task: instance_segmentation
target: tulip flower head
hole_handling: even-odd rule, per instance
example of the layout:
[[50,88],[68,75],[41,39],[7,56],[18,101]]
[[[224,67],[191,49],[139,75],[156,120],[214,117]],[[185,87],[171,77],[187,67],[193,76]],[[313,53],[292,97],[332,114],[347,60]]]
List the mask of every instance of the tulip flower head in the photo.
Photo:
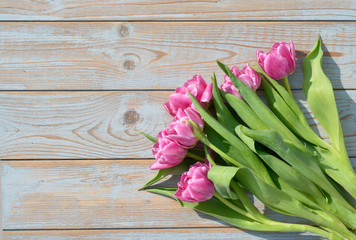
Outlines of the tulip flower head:
[[178,184],[178,189],[174,195],[177,198],[183,201],[190,202],[200,202],[208,200],[214,195],[215,190],[214,185],[212,181],[208,179],[207,175],[210,168],[208,163],[197,162],[190,167],[189,171],[182,174],[180,178],[180,182]]
[[190,120],[194,122],[202,129],[203,129],[204,125],[204,121],[200,114],[196,110],[191,107],[189,107],[184,110],[180,109],[178,109],[177,113],[173,120],[173,122],[179,121],[181,122],[185,122]]
[[292,40],[290,40],[289,43],[283,42],[278,42],[273,45],[271,50],[267,54],[262,51],[256,51],[258,63],[261,67],[267,74],[269,76],[273,79],[277,80],[282,79],[293,73],[296,67],[296,62],[295,64],[296,57],[295,48]]
[[176,116],[178,109],[184,110],[189,107],[194,107],[187,92],[190,92],[199,102],[203,106],[211,100],[212,96],[212,83],[207,85],[204,79],[198,74],[191,79],[184,83],[183,87],[178,87],[174,93],[169,96],[169,101],[164,104],[164,106],[169,113],[173,116]]
[[[234,66],[231,68],[231,72],[237,77],[247,86],[253,90],[256,91],[259,87],[261,83],[261,78],[247,63],[246,66],[241,70]],[[221,89],[225,92],[232,94],[240,98],[242,98],[236,88],[233,84],[230,78],[226,75],[225,76],[225,80],[223,84],[221,85]]]
[[191,148],[196,144],[197,140],[194,136],[191,128],[189,123],[187,122],[175,121],[177,122],[173,122],[169,125],[170,127],[163,130],[162,131],[162,135],[164,138],[168,138],[169,140],[174,141],[180,146],[184,148]]
[[167,138],[167,133],[163,134],[163,132],[165,132],[172,131],[168,128],[163,130],[158,134],[156,138],[157,138],[158,142],[155,143],[152,149],[152,152],[155,157],[156,161],[151,165],[150,169],[152,170],[156,170],[173,167],[173,166],[177,165],[181,162],[182,162],[186,155],[188,150],[185,148],[179,145],[176,141],[172,140],[168,137]]

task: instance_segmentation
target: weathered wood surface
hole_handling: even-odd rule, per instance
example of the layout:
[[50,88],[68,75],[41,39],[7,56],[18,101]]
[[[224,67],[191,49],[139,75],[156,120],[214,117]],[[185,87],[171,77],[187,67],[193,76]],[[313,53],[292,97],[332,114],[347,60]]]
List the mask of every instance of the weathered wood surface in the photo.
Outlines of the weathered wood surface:
[[0,4],[0,20],[193,20],[304,20],[356,20],[355,5],[353,0],[332,1],[328,0],[297,0],[292,2],[281,0],[268,1],[258,0],[247,1],[221,0],[187,0],[183,1],[175,0],[147,0],[143,1],[135,0],[116,0],[100,1],[96,0],[82,1],[77,0],[61,1],[40,1],[19,0],[15,1],[6,1]]
[[[151,150],[152,144],[139,132],[145,132],[155,137],[159,131],[168,126],[172,118],[165,110],[162,105],[168,98],[172,91],[132,92],[121,92],[4,92],[0,93],[1,125],[1,152],[0,159],[78,159],[89,158],[93,159],[104,158],[149,158],[153,156]],[[356,130],[355,126],[356,118],[356,91],[337,90],[335,94],[342,125],[344,131],[346,146],[350,156],[356,156]],[[319,130],[322,138],[327,138],[325,132],[318,125],[310,114],[302,91],[295,91],[294,95],[300,101],[300,105],[305,112],[309,122],[315,130]]]
[[214,71],[221,80],[223,75],[215,61],[218,59],[229,65],[235,64],[242,67],[246,61],[251,62],[256,61],[256,50],[268,51],[274,42],[294,40],[297,51],[297,70],[291,77],[291,87],[301,89],[302,74],[301,62],[311,49],[319,33],[327,47],[323,63],[324,69],[336,89],[356,89],[356,74],[353,65],[356,61],[355,45],[356,33],[356,23],[287,23],[259,22],[255,23],[217,22],[202,23],[180,22],[130,23],[126,22],[64,23],[45,23],[0,23],[0,90],[69,90],[88,89],[92,90],[159,89],[174,89],[198,72],[208,80]]
[[[148,169],[153,160],[103,160],[99,161],[85,160],[76,161],[66,160],[48,160],[37,161],[2,161],[3,211],[3,226],[5,230],[14,229],[68,229],[107,228],[139,229],[146,228],[180,228],[223,227],[230,226],[220,221],[189,209],[183,209],[178,202],[171,199],[143,191],[137,191],[144,183],[154,176],[155,172]],[[299,223],[306,223],[306,220],[289,217],[275,213],[268,209],[264,209],[261,203],[255,199],[256,206],[268,216],[274,219]],[[172,179],[160,184],[163,186],[174,187],[179,178],[173,177]],[[356,168],[356,159],[352,158],[352,164]],[[221,229],[215,231],[221,232]]]
[[111,230],[72,230],[50,231],[18,231],[4,232],[4,240],[46,240],[50,239],[59,240],[68,240],[66,239],[79,240],[96,239],[100,240],[104,239],[106,240],[110,239],[115,240],[119,239],[121,240],[144,239],[166,240],[174,238],[174,240],[185,240],[189,239],[202,240],[252,240],[259,239],[282,240],[290,239],[297,240],[319,240],[321,237],[308,233],[303,234],[291,233],[263,233],[247,231],[241,231],[235,228],[222,228],[195,228],[173,229],[141,229],[137,230],[133,229]]
[[[172,120],[161,106],[171,92],[167,91],[180,85],[195,74],[200,72],[206,80],[215,71],[220,81],[223,75],[215,63],[215,59],[242,67],[245,61],[254,62],[256,50],[268,50],[274,42],[294,40],[297,51],[297,70],[290,80],[294,93],[313,128],[325,139],[326,135],[310,113],[300,89],[302,79],[301,62],[320,33],[326,46],[323,67],[336,89],[336,97],[347,147],[353,166],[356,167],[356,85],[355,70],[356,8],[353,0],[332,1],[326,0],[267,1],[201,0],[144,0],[114,0],[100,1],[56,0],[40,1],[19,0],[0,2],[0,45],[0,123],[1,195],[3,239],[11,240],[34,239],[262,239],[320,239],[308,234],[252,232],[239,230],[209,217],[181,207],[177,202],[167,198],[136,190],[155,174],[147,168],[153,161],[151,151],[152,144],[141,135],[140,131],[155,135]],[[304,223],[305,220],[282,216],[264,208],[259,201],[255,200],[256,205],[269,216],[278,220]],[[161,185],[173,187],[178,177],[174,177]],[[321,20],[321,22],[300,22],[305,20]]]

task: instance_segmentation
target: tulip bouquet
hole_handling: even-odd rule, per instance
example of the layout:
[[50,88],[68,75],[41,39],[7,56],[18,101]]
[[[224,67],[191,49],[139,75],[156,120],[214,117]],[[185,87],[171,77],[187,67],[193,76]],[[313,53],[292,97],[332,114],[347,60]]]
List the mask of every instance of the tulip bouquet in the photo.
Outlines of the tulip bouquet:
[[[331,143],[323,141],[309,126],[303,113],[294,99],[288,83],[288,77],[296,68],[294,43],[276,42],[268,53],[257,51],[257,64],[253,65],[248,64],[240,70],[236,67],[229,68],[221,62],[216,62],[226,75],[223,84],[219,87],[214,73],[211,81],[208,85],[200,75],[196,75],[173,93],[164,106],[173,118],[169,127],[162,130],[155,138],[143,133],[149,139],[154,143],[152,150],[156,160],[151,166],[151,170],[158,170],[157,175],[142,187],[148,191],[168,196],[176,200],[184,207],[193,209],[215,217],[239,228],[258,231],[302,232],[306,231],[318,234],[327,239],[356,239],[356,210],[349,201],[356,198],[356,177],[347,154],[331,84],[321,68],[322,52],[319,38],[313,49],[306,57],[303,62],[304,79],[302,87],[310,108],[315,116],[330,138]],[[258,211],[248,197],[247,192],[252,194],[269,208],[279,213],[304,218],[315,224],[311,225],[280,222],[269,218]],[[177,188],[166,188],[151,186],[167,176],[181,174]],[[260,98],[255,91],[262,83],[268,106]],[[284,86],[280,85],[276,80],[283,80]]]

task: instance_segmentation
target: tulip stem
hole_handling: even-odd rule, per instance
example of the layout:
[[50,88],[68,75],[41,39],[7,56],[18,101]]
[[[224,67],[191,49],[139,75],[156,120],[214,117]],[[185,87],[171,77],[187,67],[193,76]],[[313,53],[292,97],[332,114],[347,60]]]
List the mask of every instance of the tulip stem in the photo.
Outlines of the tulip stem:
[[254,216],[253,216],[248,212],[247,211],[240,208],[229,201],[221,196],[216,192],[214,193],[214,197],[215,197],[219,200],[225,205],[238,213],[242,214],[243,215],[252,219],[256,220]]
[[290,93],[291,96],[293,96],[291,89],[289,84],[288,77],[284,77],[283,80],[286,90]]
[[202,157],[198,155],[188,151],[186,156],[199,161],[201,162],[205,162],[205,159]]

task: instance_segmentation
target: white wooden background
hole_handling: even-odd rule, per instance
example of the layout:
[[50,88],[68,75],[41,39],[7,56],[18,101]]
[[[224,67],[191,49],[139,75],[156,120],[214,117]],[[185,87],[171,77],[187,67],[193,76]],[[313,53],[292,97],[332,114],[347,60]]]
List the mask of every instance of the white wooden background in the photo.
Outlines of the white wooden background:
[[[162,106],[173,89],[197,73],[208,79],[214,70],[221,81],[223,75],[214,62],[218,59],[229,65],[243,66],[245,61],[255,61],[255,50],[268,50],[274,42],[294,40],[297,52],[297,69],[290,82],[294,93],[313,128],[324,138],[328,138],[310,113],[301,90],[301,62],[313,45],[318,35],[323,37],[325,56],[322,65],[333,84],[348,152],[354,166],[356,166],[356,79],[355,71],[356,53],[356,13],[354,0],[333,1],[319,0],[275,1],[191,0],[98,1],[60,0],[37,1],[25,0],[10,1],[2,0],[0,4],[0,138],[2,223],[4,239],[214,239],[320,239],[310,234],[252,232],[239,230],[220,221],[181,207],[174,201],[164,197],[136,190],[155,174],[147,168],[152,164],[151,144],[140,134],[141,130],[154,136],[172,120]],[[279,220],[302,223],[306,221],[275,214],[256,201],[257,206],[269,216]],[[162,186],[172,186],[178,177],[174,177]]]

